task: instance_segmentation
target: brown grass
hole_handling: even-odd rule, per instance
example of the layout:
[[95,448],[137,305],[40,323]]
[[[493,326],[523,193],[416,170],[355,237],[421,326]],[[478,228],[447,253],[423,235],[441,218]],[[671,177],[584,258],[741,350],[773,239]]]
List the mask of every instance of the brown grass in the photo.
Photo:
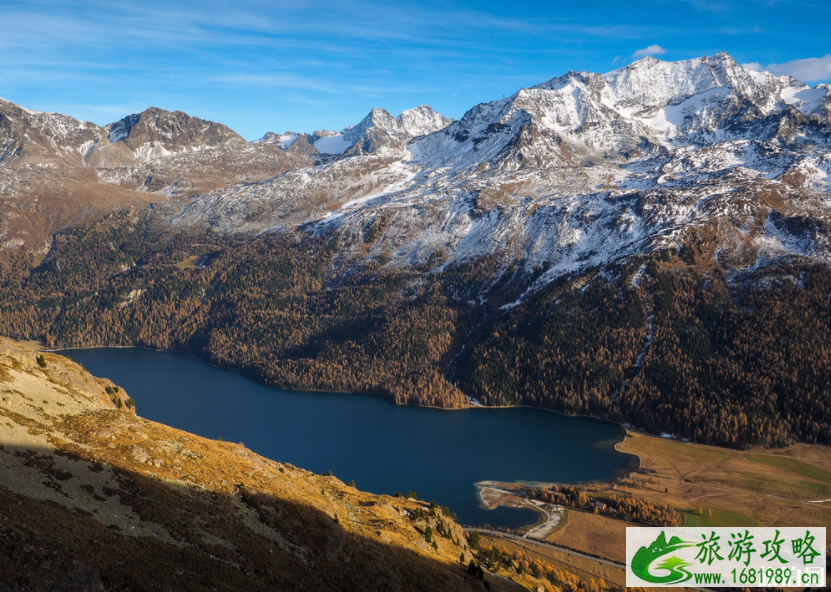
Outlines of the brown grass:
[[[831,498],[831,448],[801,444],[780,450],[765,450],[739,451],[687,443],[630,432],[618,447],[620,451],[635,454],[641,459],[641,471],[617,486],[618,492],[628,492],[636,497],[658,503],[667,503],[677,509],[692,511],[687,523],[721,525],[831,526],[831,503],[810,503],[818,500]],[[703,514],[697,517],[699,507]]]
[[[740,451],[688,443],[630,432],[617,450],[639,456],[641,468],[615,484],[601,483],[579,487],[591,494],[624,496],[628,495],[657,504],[667,504],[686,514],[687,524],[691,526],[831,526],[831,502],[810,503],[819,499],[831,498],[831,448],[799,444],[784,449]],[[625,561],[625,527],[634,525],[611,517],[569,509],[566,524],[547,540],[616,561]],[[556,550],[496,537],[483,537],[486,542],[513,549],[520,548],[532,556],[585,577],[602,577],[608,581],[623,584],[624,572],[587,559],[570,556]]]
[[561,544],[622,563],[625,559],[625,543],[626,527],[635,525],[626,522],[608,517],[575,510],[568,510],[568,521],[565,525],[546,540]]
[[191,255],[185,259],[176,263],[175,266],[180,269],[195,269],[198,267],[198,263],[201,257],[197,255]]

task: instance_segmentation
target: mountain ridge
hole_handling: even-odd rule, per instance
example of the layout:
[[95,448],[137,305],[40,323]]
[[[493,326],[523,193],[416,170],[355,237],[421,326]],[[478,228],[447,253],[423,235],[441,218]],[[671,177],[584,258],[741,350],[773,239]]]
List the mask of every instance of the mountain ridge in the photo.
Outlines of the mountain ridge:
[[[367,249],[363,242],[343,243],[350,257],[381,257],[398,266],[428,260],[437,252],[448,253],[447,263],[490,254],[553,268],[550,277],[614,260],[613,254],[633,255],[680,241],[680,236],[695,225],[731,220],[724,228],[725,249],[734,251],[743,228],[751,223],[757,253],[772,242],[764,237],[783,233],[767,217],[820,216],[820,234],[826,233],[824,197],[828,192],[831,133],[831,86],[819,84],[812,88],[790,77],[750,71],[724,53],[672,63],[647,58],[605,74],[570,72],[499,100],[474,106],[459,121],[448,120],[426,106],[404,111],[397,118],[376,107],[361,122],[340,132],[270,134],[250,144],[223,125],[153,108],[101,128],[69,118],[18,108],[12,125],[5,115],[0,178],[7,175],[5,206],[17,210],[0,223],[4,244],[47,249],[51,223],[45,221],[35,237],[23,237],[28,230],[13,225],[21,217],[13,198],[31,199],[53,172],[26,169],[26,163],[57,163],[54,194],[74,176],[100,194],[124,195],[116,204],[144,208],[147,201],[160,202],[153,218],[163,225],[209,228],[228,234],[268,232],[302,225],[310,231],[360,236],[359,228],[382,216],[387,230]],[[778,198],[779,209],[760,204],[736,212],[725,195],[745,193],[799,195],[799,200]],[[781,253],[827,258],[826,237],[814,242],[814,249],[791,249],[802,240],[785,234],[777,239]],[[64,218],[74,219],[87,208],[82,199]],[[612,253],[596,255],[597,245],[615,243]]]
[[[829,259],[826,197],[829,186],[831,131],[831,95],[823,84],[809,90],[823,94],[802,112],[793,105],[795,94],[810,88],[789,78],[750,73],[725,54],[672,63],[647,58],[606,75],[572,72],[490,103],[482,103],[442,129],[409,141],[405,157],[394,154],[354,154],[316,169],[297,171],[249,187],[207,193],[166,219],[178,226],[210,227],[224,233],[273,231],[288,223],[303,224],[312,232],[361,237],[359,229],[383,217],[386,231],[368,247],[361,241],[341,243],[350,256],[382,258],[397,266],[426,261],[438,252],[446,252],[448,264],[492,253],[530,267],[544,265],[550,268],[546,279],[672,245],[679,246],[685,233],[702,224],[721,224],[725,253],[742,251],[722,258],[729,272],[737,271],[726,261],[756,263],[769,257],[764,253]],[[793,249],[804,241],[767,222],[769,217],[819,216],[821,231],[811,249]],[[301,210],[297,198],[312,189],[318,197],[318,182],[329,187],[326,199],[315,197],[315,209]],[[773,201],[757,200],[751,204],[731,198],[743,194],[778,197]],[[652,88],[637,100],[644,108],[633,110],[633,87]],[[755,238],[749,243],[741,235],[750,228]],[[670,84],[652,84],[646,79],[669,80]]]

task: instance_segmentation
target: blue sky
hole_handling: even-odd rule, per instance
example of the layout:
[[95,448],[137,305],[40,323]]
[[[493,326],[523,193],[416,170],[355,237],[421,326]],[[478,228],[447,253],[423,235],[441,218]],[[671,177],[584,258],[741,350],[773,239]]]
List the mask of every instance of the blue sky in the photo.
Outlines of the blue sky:
[[19,0],[0,3],[0,96],[32,109],[58,111],[103,125],[151,106],[181,111],[227,124],[249,140],[269,131],[339,129],[358,122],[372,107],[381,106],[395,115],[404,109],[427,103],[445,115],[458,118],[475,103],[497,99],[571,70],[610,71],[647,54],[666,60],[679,60],[726,51],[741,63],[753,63],[777,73],[790,73],[809,83],[831,81],[831,3],[826,0],[667,0],[564,2],[449,2],[347,1],[341,2],[241,0],[230,2],[175,0],[153,2]]

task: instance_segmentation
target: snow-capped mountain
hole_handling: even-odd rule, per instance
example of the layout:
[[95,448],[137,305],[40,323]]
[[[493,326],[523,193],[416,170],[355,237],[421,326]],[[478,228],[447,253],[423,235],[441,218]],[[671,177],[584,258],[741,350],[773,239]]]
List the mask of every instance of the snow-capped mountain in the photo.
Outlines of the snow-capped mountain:
[[374,108],[358,125],[347,128],[339,133],[330,133],[318,136],[314,143],[315,148],[322,154],[346,154],[351,155],[391,153],[403,150],[408,142],[414,138],[430,134],[447,126],[452,120],[444,117],[428,106],[423,105],[416,108],[403,111],[396,119],[384,109]]
[[413,138],[433,133],[442,129],[449,125],[453,120],[445,117],[435,111],[427,105],[423,105],[418,107],[404,111],[398,116],[397,121],[406,137]]
[[252,142],[254,144],[261,144],[263,143],[274,144],[285,150],[289,148],[292,144],[301,134],[294,132],[288,131],[283,134],[277,134],[273,132],[268,132],[260,138]]
[[[408,141],[404,154],[395,150],[396,119],[376,109],[356,127],[316,142],[343,141],[345,157],[322,167],[295,170],[265,182],[206,193],[168,217],[175,224],[207,226],[227,232],[255,232],[308,222],[313,233],[342,233],[340,248],[354,257],[379,257],[395,266],[438,259],[447,262],[493,253],[526,265],[549,269],[542,281],[590,266],[602,265],[660,247],[679,246],[692,228],[708,228],[717,233],[719,262],[728,268],[743,269],[785,256],[803,256],[831,260],[831,117],[831,93],[827,84],[812,88],[791,78],[746,70],[726,54],[673,63],[648,58],[604,75],[575,71],[497,101],[475,106],[458,121]],[[382,230],[371,244],[364,243],[362,228],[379,220]]]
[[[346,258],[379,258],[394,266],[429,261],[439,265],[487,254],[548,270],[540,281],[591,266],[604,265],[658,248],[680,246],[694,228],[714,234],[718,263],[736,271],[792,255],[831,260],[831,86],[810,87],[792,78],[747,70],[725,53],[676,63],[647,58],[606,74],[571,72],[497,101],[476,105],[455,122],[422,105],[395,117],[383,109],[373,109],[361,122],[340,132],[268,134],[251,144],[224,127],[181,114],[149,110],[102,128],[53,114],[38,114],[0,102],[0,171],[6,174],[26,158],[72,159],[74,175],[94,175],[102,188],[115,187],[159,201],[152,214],[158,223],[211,229],[226,233],[254,233],[302,227],[306,233],[341,233],[340,248]],[[3,195],[22,195],[19,183],[12,189],[7,181]],[[373,241],[365,242],[367,224],[374,224]],[[28,175],[45,175],[43,167]]]

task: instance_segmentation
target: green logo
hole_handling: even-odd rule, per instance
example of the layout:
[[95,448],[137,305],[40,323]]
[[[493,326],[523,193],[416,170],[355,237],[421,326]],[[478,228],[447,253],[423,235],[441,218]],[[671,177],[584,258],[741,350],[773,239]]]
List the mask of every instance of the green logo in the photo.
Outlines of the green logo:
[[692,578],[692,574],[688,572],[685,568],[691,564],[675,556],[666,557],[661,563],[655,565],[655,569],[668,571],[668,575],[658,576],[650,573],[649,568],[653,563],[667,555],[683,548],[694,546],[696,543],[684,541],[674,536],[667,542],[663,530],[649,547],[642,547],[637,551],[632,559],[631,567],[634,574],[638,576],[641,580],[656,584],[674,584],[684,582]]

